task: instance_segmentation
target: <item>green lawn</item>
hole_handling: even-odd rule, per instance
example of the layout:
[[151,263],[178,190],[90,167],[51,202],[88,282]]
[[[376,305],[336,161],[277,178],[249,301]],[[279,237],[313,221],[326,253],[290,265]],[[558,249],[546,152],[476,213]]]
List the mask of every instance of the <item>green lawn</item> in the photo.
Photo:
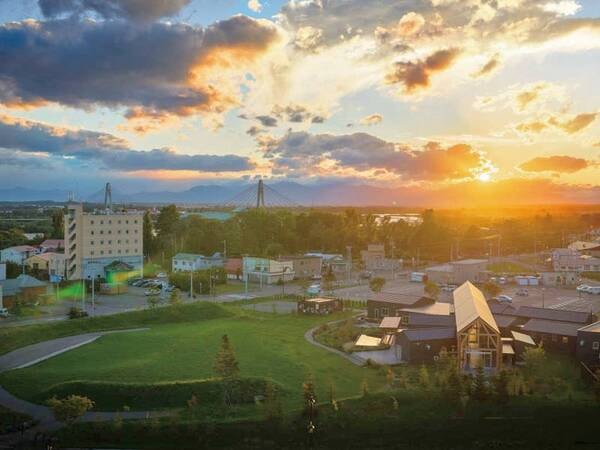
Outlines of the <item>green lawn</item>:
[[[98,387],[85,386],[88,382],[153,384],[180,381],[201,381],[215,376],[212,367],[223,334],[228,334],[235,350],[243,377],[270,377],[283,389],[284,407],[293,409],[301,406],[302,382],[309,376],[313,378],[320,396],[325,397],[332,381],[339,398],[360,394],[363,380],[367,381],[372,390],[378,390],[386,382],[382,371],[358,367],[338,356],[310,344],[303,339],[305,331],[318,324],[345,316],[313,317],[292,315],[286,316],[256,313],[244,310],[235,305],[222,308],[232,316],[204,320],[152,326],[150,331],[105,336],[91,344],[69,352],[32,367],[0,375],[0,384],[16,395],[37,402],[43,402],[54,394],[98,392]],[[166,406],[175,406],[172,399],[165,405],[160,396],[133,396],[126,397],[130,408],[160,408]],[[92,398],[97,404],[97,409],[121,408],[126,401],[110,393],[119,391],[105,386],[99,398]],[[177,390],[180,399],[174,403],[184,406],[189,391]],[[80,382],[70,385],[62,384],[74,381]]]

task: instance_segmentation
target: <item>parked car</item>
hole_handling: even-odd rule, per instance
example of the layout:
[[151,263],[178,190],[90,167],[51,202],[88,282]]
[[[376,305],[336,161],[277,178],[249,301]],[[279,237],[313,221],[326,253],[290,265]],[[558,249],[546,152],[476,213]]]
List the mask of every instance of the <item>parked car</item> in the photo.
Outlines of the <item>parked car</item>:
[[521,296],[528,296],[529,294],[527,289],[521,288],[516,291],[516,295]]
[[155,288],[150,288],[152,289],[147,289],[144,293],[145,296],[153,296],[158,295],[160,294],[160,290]]
[[130,278],[128,281],[128,284],[134,286],[135,286],[137,282],[139,282],[143,281],[143,279],[138,277],[134,278]]
[[450,292],[450,293],[454,291],[457,287],[458,286],[454,285],[450,284],[451,285],[443,285],[441,288],[442,291],[445,292]]
[[494,300],[495,300],[502,303],[512,303],[512,297],[503,294],[495,297],[494,296]]
[[372,278],[373,274],[372,272],[368,271],[364,271],[360,273],[360,278],[364,279],[368,279]]
[[507,282],[507,281],[506,277],[500,277],[498,280],[499,284],[506,284]]
[[8,309],[4,307],[0,308],[0,317],[5,318],[7,318],[9,315]]
[[322,291],[320,284],[314,284],[310,286],[309,286],[306,291],[308,295],[320,295]]
[[588,285],[583,284],[578,286],[577,285],[576,291],[579,292],[584,293],[588,293],[591,287]]
[[589,286],[588,291],[586,291],[590,294],[600,295],[600,286]]
[[156,274],[156,278],[166,278],[169,276],[164,272],[160,272]]

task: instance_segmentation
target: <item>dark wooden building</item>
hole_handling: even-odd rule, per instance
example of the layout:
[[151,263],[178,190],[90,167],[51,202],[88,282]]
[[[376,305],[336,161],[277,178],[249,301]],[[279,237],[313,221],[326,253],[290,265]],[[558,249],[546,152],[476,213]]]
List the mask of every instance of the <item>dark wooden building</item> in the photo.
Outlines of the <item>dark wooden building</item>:
[[396,344],[401,346],[401,357],[403,361],[414,363],[430,363],[435,361],[443,350],[453,355],[456,351],[456,327],[437,327],[435,328],[423,328],[402,330],[396,337]]
[[343,305],[340,299],[330,298],[316,297],[318,298],[308,298],[298,301],[298,312],[305,314],[329,314],[343,310]]
[[577,346],[576,351],[577,359],[582,362],[593,372],[600,369],[600,321],[580,328],[577,333]]
[[550,320],[538,319],[531,319],[522,326],[520,329],[530,335],[538,345],[542,345],[545,350],[552,352],[575,354],[578,329],[583,325],[571,322],[562,322]]

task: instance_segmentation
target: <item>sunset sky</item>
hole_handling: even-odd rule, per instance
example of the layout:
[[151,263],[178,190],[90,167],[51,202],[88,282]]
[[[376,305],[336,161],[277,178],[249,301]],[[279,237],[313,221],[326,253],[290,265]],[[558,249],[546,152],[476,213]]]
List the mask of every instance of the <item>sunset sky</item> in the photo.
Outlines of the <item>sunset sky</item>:
[[567,192],[573,201],[600,199],[600,0],[109,0],[0,0],[0,188],[21,186],[89,191],[110,180],[124,191],[185,189],[195,185],[247,178],[285,179],[304,183],[347,182],[430,191],[446,188],[460,193],[461,186],[488,191],[494,186]]

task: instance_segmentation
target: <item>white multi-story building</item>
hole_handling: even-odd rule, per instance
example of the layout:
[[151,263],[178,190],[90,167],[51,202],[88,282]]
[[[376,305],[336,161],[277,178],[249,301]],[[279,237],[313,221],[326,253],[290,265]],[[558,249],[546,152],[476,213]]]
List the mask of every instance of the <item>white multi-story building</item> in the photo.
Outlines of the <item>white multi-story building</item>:
[[83,205],[76,203],[69,203],[64,221],[65,231],[65,249],[67,272],[67,279],[72,280],[82,279],[101,278],[105,277],[105,267],[116,261],[124,263],[130,266],[142,276],[143,266],[143,211],[113,211],[109,209],[87,213],[83,211]]

